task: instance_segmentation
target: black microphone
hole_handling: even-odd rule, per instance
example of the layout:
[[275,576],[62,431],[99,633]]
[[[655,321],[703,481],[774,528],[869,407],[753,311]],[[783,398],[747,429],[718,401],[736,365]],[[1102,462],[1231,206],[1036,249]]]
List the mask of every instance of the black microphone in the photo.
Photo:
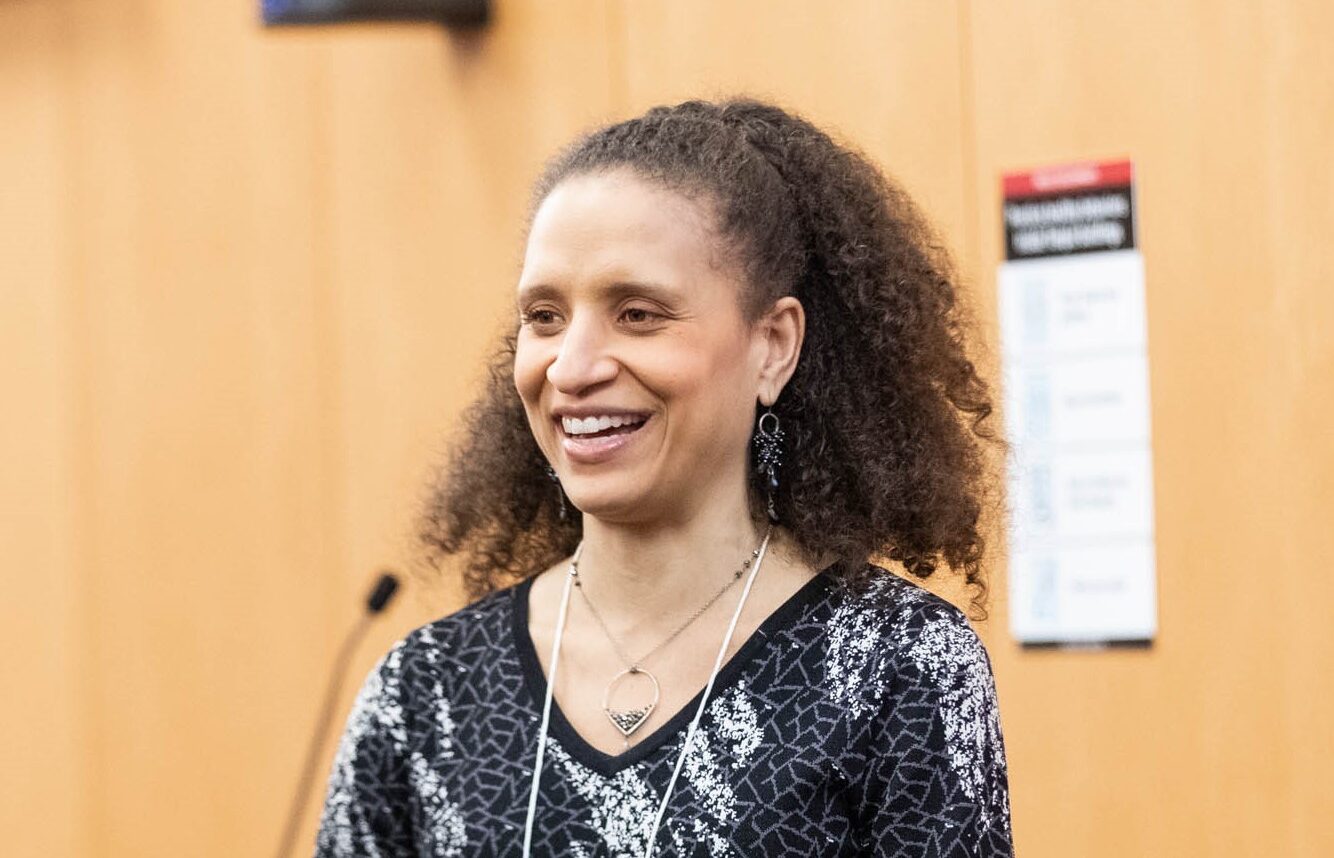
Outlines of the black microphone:
[[314,779],[320,758],[320,753],[325,744],[344,676],[351,657],[373,618],[384,610],[399,588],[398,578],[392,571],[383,571],[366,600],[366,610],[346,638],[337,655],[324,701],[319,714],[316,726],[277,854],[279,858],[286,858],[290,853]]
[[383,572],[367,600],[368,611],[372,614],[380,613],[396,592],[398,588],[398,580],[395,575],[390,572]]

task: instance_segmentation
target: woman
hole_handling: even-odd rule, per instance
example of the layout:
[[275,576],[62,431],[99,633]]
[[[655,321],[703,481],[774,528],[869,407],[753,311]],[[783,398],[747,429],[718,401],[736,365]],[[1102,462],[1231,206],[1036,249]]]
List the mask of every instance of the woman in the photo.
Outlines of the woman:
[[964,319],[948,259],[903,191],[811,124],[771,105],[744,99],[663,107],[583,136],[550,163],[536,188],[517,293],[518,317],[423,516],[422,534],[435,562],[460,555],[475,604],[409,633],[367,677],[335,760],[318,841],[318,856],[1011,855],[1006,763],[989,659],[960,610],[870,559],[885,555],[919,578],[944,565],[962,574],[986,609],[978,523],[985,496],[988,391],[964,353]]

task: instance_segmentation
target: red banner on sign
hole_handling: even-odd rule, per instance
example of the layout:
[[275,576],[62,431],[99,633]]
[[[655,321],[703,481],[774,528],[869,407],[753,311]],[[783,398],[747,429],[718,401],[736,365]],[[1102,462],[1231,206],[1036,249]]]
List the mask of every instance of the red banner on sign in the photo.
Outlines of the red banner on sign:
[[1054,167],[1007,174],[1003,178],[1003,194],[1007,199],[1131,185],[1133,177],[1132,163],[1129,159],[1115,161],[1074,163]]

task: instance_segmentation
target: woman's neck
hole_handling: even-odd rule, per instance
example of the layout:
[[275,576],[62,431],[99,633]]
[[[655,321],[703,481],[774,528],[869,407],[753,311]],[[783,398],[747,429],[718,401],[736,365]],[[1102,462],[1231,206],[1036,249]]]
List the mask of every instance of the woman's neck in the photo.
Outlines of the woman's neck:
[[[729,514],[698,514],[679,521],[652,525],[611,523],[586,516],[584,522],[584,546],[579,565],[581,581],[597,595],[599,607],[613,616],[630,617],[676,616],[682,605],[701,601],[725,584],[759,546],[766,532],[765,524],[755,524],[744,507]],[[766,555],[771,557],[778,534],[776,528]]]

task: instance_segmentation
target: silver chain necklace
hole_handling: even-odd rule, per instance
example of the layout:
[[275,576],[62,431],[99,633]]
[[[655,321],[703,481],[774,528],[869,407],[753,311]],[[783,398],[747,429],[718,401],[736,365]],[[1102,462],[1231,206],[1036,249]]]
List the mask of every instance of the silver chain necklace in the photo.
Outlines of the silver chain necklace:
[[[657,645],[638,659],[632,659],[628,655],[586,593],[579,578],[577,560],[572,563],[573,584],[580,592],[587,606],[620,659],[627,666],[609,681],[604,692],[602,708],[607,717],[621,734],[628,749],[631,736],[648,722],[660,699],[660,683],[656,676],[641,665],[677,637],[712,606],[737,583],[760,554],[760,549],[756,548],[718,592]],[[630,708],[614,708],[611,703],[612,695],[620,684],[634,681],[640,677],[647,679],[652,689],[652,698],[646,705]]]

